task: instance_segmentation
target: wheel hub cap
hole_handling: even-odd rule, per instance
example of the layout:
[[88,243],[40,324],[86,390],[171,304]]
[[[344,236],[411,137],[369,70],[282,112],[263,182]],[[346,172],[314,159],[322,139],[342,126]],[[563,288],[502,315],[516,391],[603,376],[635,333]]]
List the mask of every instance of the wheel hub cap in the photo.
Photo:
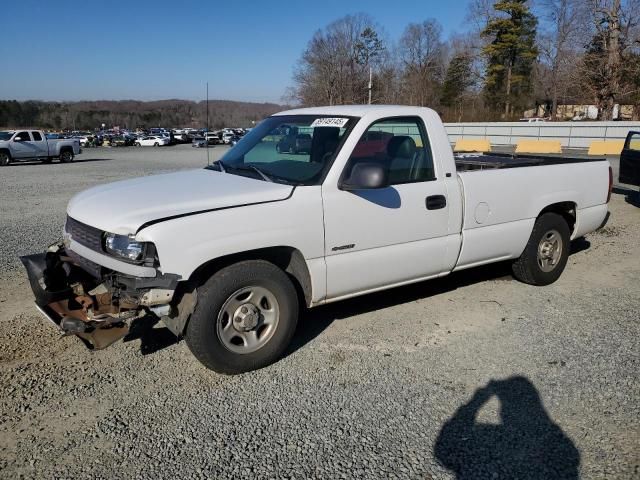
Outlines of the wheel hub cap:
[[557,230],[551,230],[546,233],[543,236],[539,244],[538,249],[537,258],[540,269],[545,272],[549,272],[555,269],[561,258],[563,246],[562,238]]
[[279,322],[280,308],[274,293],[262,286],[255,285],[242,288],[231,294],[222,306],[217,319],[217,331],[218,337],[225,348],[235,353],[246,354],[253,352],[263,347],[271,338],[275,332]]
[[233,319],[233,326],[239,331],[247,332],[255,328],[258,324],[260,314],[256,306],[249,303],[245,303],[238,308],[234,314]]

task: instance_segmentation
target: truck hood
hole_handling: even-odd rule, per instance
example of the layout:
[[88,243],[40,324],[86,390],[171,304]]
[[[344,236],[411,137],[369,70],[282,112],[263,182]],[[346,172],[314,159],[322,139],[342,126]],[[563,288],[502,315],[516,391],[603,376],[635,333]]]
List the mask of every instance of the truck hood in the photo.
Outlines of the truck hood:
[[131,179],[94,187],[75,195],[70,201],[67,208],[68,215],[78,221],[105,231],[120,234],[134,234],[143,224],[170,217],[243,205],[283,200],[290,196],[294,187],[210,170],[198,169]]

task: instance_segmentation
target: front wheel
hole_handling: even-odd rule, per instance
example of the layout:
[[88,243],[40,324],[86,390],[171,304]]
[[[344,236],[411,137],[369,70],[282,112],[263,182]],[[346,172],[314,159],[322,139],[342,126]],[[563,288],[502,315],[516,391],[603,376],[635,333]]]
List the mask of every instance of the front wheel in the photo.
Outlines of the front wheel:
[[512,270],[515,277],[522,282],[539,286],[549,285],[557,280],[562,273],[567,263],[570,247],[570,231],[568,223],[562,216],[555,213],[545,213],[536,220],[531,236],[521,256],[512,264]]
[[289,344],[296,328],[298,313],[298,301],[296,291],[285,272],[269,262],[258,260],[240,262],[227,267],[214,274],[198,290],[198,303],[187,326],[185,337],[189,349],[202,364],[218,373],[237,374],[265,367],[279,359]]
[[60,162],[63,163],[69,163],[73,161],[74,157],[73,153],[68,150],[64,150],[66,151],[61,152],[59,158]]
[[154,145],[154,147],[159,147],[159,143],[157,142],[155,142]]
[[11,158],[9,154],[6,152],[0,152],[0,166],[7,166],[11,162]]

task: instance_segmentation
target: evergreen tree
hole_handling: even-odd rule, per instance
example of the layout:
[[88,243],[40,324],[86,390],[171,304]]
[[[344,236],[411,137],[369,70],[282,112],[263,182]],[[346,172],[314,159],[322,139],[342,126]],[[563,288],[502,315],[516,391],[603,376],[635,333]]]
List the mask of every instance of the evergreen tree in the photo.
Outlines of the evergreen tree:
[[526,100],[526,96],[531,90],[532,84],[531,80],[533,69],[538,53],[535,41],[536,37],[537,19],[531,12],[526,0],[499,0],[494,4],[495,16],[489,20],[481,35],[493,39],[482,49],[487,62],[487,68],[485,82],[485,94],[488,104],[497,109],[502,108],[506,117],[514,114],[514,107],[524,107]]
[[456,105],[467,90],[473,84],[472,67],[472,59],[470,55],[466,53],[459,53],[454,56],[448,66],[445,76],[442,93],[441,103],[446,106],[451,107]]

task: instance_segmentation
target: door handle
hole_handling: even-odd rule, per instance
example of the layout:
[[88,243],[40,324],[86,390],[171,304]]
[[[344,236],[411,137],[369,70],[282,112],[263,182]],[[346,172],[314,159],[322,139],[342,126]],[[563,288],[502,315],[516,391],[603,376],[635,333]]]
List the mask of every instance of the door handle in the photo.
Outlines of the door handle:
[[428,210],[434,210],[441,209],[446,207],[446,197],[443,195],[434,195],[426,197],[425,203]]

